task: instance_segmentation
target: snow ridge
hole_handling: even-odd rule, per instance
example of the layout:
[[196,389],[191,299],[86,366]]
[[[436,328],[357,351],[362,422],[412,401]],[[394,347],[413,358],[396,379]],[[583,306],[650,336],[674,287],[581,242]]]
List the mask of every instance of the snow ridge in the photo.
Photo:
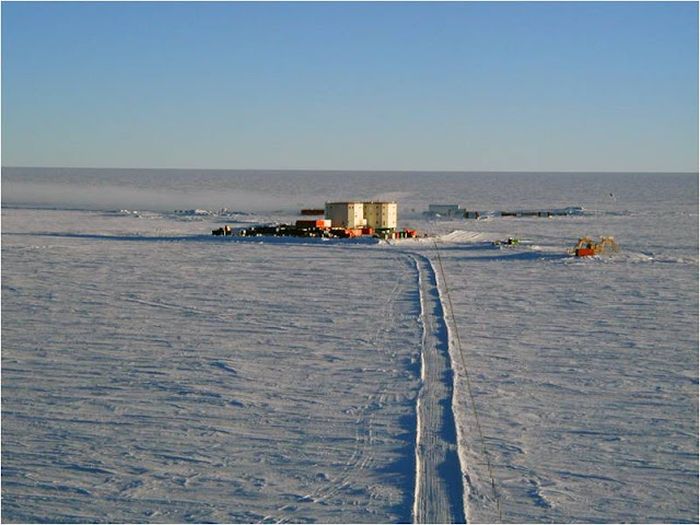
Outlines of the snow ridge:
[[416,269],[419,295],[420,313],[419,320],[422,330],[421,350],[420,357],[421,362],[420,375],[420,381],[421,389],[416,401],[416,431],[415,454],[415,482],[414,501],[412,513],[413,521],[416,524],[419,511],[420,486],[419,481],[422,477],[420,448],[422,444],[422,434],[421,430],[423,425],[421,415],[422,411],[421,402],[421,395],[426,376],[424,351],[426,343],[427,333],[425,319],[425,310],[422,290],[423,288],[423,279],[417,259],[414,259]]

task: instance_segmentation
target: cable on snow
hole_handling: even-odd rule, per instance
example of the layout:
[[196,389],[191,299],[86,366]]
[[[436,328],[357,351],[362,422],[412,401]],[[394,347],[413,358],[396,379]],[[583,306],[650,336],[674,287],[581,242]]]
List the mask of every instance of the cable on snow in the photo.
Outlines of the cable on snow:
[[441,275],[449,305],[450,314],[455,331],[457,346],[463,368],[467,386],[468,393],[472,407],[473,414],[481,445],[481,451],[486,460],[493,496],[495,500],[498,512],[500,522],[503,522],[502,510],[500,498],[496,486],[489,454],[486,448],[485,441],[481,426],[477,408],[474,397],[469,372],[466,361],[459,334],[459,330],[455,319],[454,310],[439,249],[435,239],[433,242],[440,270]]

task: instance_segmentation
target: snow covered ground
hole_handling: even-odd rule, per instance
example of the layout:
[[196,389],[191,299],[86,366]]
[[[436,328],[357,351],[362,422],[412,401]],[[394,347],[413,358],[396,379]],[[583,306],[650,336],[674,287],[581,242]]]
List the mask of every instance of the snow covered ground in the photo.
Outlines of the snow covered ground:
[[[348,174],[3,170],[2,263],[2,506],[3,521],[188,522],[402,522],[439,516],[478,522],[698,522],[698,186],[694,175]],[[209,236],[212,228],[270,220],[291,221],[300,208],[339,198],[397,198],[401,222],[438,236],[437,244],[428,239],[375,243],[237,240]],[[432,202],[458,203],[471,210],[584,206],[584,215],[552,218],[496,218],[489,220],[425,220],[420,214]],[[575,260],[564,251],[583,235],[615,234],[623,252],[610,258]],[[520,246],[496,248],[489,241],[514,235],[531,242]],[[463,367],[466,363],[484,441],[480,440]],[[225,208],[235,211],[214,215],[173,211]]]
[[[415,415],[420,342],[419,309],[411,264],[391,252],[374,249],[232,243],[4,235],[3,253],[3,515],[9,521],[80,521],[245,522],[272,521],[377,522],[410,520],[413,487]],[[2,221],[7,232],[25,229],[39,211],[9,211]],[[75,230],[49,214],[53,228]],[[67,212],[66,217],[89,221],[81,212]]]
[[[694,263],[661,263],[625,254],[606,260],[575,261],[554,253],[534,255],[523,250],[482,250],[446,245],[440,248],[486,443],[506,520],[517,522],[671,522],[693,521],[697,515],[697,268]],[[471,477],[470,520],[477,522],[499,521],[472,412],[464,410],[459,421],[468,446],[463,447],[463,461]],[[458,358],[454,361],[458,372],[457,405],[470,405]]]

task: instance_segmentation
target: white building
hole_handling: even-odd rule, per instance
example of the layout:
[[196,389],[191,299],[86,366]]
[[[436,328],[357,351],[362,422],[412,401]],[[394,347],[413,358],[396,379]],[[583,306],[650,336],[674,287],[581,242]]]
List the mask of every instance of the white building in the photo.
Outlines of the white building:
[[377,229],[387,229],[391,228],[395,229],[397,226],[397,202],[364,202],[364,217],[366,220],[368,226]]
[[388,229],[397,227],[397,202],[330,202],[325,204],[325,218],[331,220],[333,227],[354,228],[360,228],[366,226],[376,229]]
[[332,227],[355,228],[360,228],[366,225],[364,218],[364,206],[362,202],[330,202],[325,204],[325,219],[331,220]]

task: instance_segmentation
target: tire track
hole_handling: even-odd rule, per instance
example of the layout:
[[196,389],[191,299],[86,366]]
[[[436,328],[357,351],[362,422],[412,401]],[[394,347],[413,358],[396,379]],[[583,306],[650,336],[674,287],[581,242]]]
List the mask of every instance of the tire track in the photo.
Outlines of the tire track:
[[449,335],[443,306],[440,297],[435,270],[427,257],[412,254],[418,276],[418,282],[423,330],[421,358],[421,389],[418,396],[416,409],[417,417],[416,446],[416,476],[413,515],[414,523],[466,523],[463,494],[463,477],[458,451],[456,425],[452,408],[453,388],[453,373],[449,352]]

